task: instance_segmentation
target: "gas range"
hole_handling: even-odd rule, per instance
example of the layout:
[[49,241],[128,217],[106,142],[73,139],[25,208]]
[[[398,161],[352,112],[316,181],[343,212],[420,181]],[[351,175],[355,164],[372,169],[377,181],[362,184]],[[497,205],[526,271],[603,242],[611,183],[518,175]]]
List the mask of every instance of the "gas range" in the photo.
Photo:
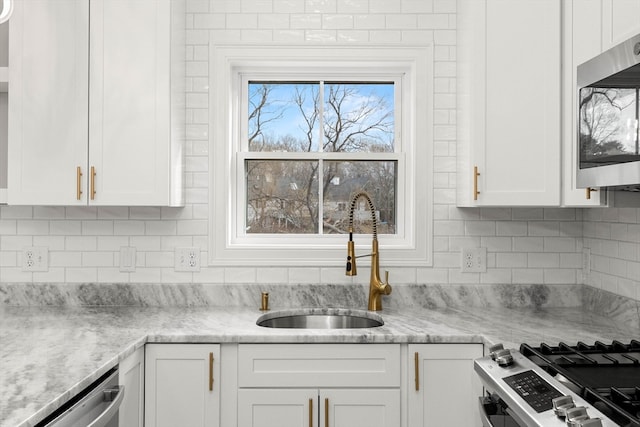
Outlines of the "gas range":
[[[475,360],[475,369],[487,391],[487,395],[480,400],[484,426],[488,427],[502,425],[527,427],[532,426],[549,427],[558,426],[607,427],[611,426],[640,427],[640,342],[634,340],[626,344],[614,341],[610,345],[599,342],[588,345],[580,342],[575,345],[560,344],[553,346],[544,343],[536,347],[525,344],[521,345],[519,350],[505,349],[500,345],[490,348],[491,355]],[[499,419],[503,424],[492,422]]]

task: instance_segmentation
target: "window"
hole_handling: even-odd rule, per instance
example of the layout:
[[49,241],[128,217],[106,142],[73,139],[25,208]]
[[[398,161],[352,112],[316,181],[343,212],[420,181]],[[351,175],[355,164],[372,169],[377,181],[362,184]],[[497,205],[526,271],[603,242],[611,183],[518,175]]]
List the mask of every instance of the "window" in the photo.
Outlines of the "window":
[[[292,80],[272,81],[249,75],[242,78],[240,106],[243,129],[241,133],[238,173],[244,175],[243,188],[239,188],[238,211],[245,210],[245,221],[237,224],[249,234],[307,234],[320,235],[348,232],[348,213],[344,208],[350,201],[350,196],[359,191],[367,191],[375,202],[378,212],[378,234],[395,234],[396,212],[396,172],[402,163],[396,150],[395,117],[401,115],[395,107],[395,89],[401,85],[400,81],[323,81]],[[370,229],[371,214],[355,222]]]
[[[209,260],[211,265],[230,265],[335,266],[345,264],[349,198],[357,191],[368,191],[375,205],[382,265],[422,266],[431,264],[431,148],[432,60],[430,47],[396,48],[371,47],[349,48],[318,46],[309,47],[273,46],[269,47],[219,46],[212,41],[211,56],[214,65],[210,76],[211,144],[211,207]],[[364,254],[371,245],[371,223],[369,209],[362,203],[355,208],[356,244]]]

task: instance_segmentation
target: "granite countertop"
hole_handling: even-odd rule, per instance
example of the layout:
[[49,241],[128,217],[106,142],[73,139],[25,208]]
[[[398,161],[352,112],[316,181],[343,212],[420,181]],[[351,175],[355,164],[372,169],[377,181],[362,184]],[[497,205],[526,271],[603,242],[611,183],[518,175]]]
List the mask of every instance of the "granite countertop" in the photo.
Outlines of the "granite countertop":
[[495,307],[390,309],[380,312],[386,324],[380,328],[344,330],[296,330],[263,328],[256,325],[256,320],[262,313],[255,308],[225,307],[57,307],[53,306],[31,307],[0,306],[0,427],[33,426],[71,397],[147,342],[278,343],[464,343],[474,342],[488,344],[499,342],[516,349],[521,342],[558,344],[561,340],[568,343],[619,340],[626,341],[637,337],[637,328],[625,326],[608,318],[585,312],[580,308],[524,308],[508,309]]

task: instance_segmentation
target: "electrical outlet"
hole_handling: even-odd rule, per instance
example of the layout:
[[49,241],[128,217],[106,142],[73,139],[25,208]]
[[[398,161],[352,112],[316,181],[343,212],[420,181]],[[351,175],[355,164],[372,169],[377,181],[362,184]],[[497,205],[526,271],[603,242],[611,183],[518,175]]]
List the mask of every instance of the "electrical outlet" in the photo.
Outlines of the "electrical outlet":
[[200,271],[200,248],[192,247],[188,248],[175,248],[175,271],[180,272],[191,272]]
[[486,260],[487,256],[485,247],[480,247],[478,248],[463,248],[461,251],[461,272],[486,272]]
[[48,247],[25,247],[22,251],[22,270],[30,272],[44,272],[48,271]]
[[121,246],[120,249],[120,259],[119,268],[120,272],[135,272],[136,262],[136,247],[129,247]]

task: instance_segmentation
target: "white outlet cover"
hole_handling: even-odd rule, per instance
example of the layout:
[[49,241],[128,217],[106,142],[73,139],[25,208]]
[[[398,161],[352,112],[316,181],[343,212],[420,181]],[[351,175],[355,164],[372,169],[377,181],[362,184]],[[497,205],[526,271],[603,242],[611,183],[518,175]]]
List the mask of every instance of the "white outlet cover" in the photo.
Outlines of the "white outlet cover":
[[176,248],[174,262],[175,260],[174,269],[177,272],[196,272],[200,271],[200,248],[196,247],[187,247],[183,248]]
[[486,247],[479,247],[477,248],[463,248],[461,251],[461,272],[470,273],[487,272],[487,256]]
[[23,248],[22,253],[22,270],[26,272],[46,272],[49,270],[48,265],[48,258],[49,256],[47,247],[39,247],[27,247]]

